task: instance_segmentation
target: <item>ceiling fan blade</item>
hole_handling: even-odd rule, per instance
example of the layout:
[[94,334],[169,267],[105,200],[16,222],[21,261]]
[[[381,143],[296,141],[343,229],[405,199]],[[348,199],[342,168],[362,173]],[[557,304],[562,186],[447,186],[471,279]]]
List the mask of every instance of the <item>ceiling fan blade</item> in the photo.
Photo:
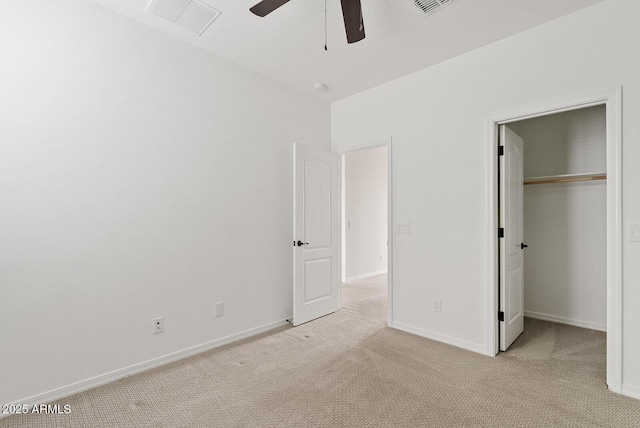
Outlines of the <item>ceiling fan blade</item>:
[[365,38],[365,34],[363,18],[361,4],[361,0],[341,0],[343,16],[348,43],[355,43]]
[[256,15],[262,17],[264,17],[275,10],[288,2],[290,0],[264,0],[250,8],[250,11]]

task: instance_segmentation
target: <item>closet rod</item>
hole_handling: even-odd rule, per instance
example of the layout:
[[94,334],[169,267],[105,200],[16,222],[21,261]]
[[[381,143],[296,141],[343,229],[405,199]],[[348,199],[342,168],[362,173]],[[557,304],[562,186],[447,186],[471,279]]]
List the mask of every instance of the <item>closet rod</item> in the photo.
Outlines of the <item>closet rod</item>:
[[605,180],[607,177],[605,173],[598,173],[596,174],[580,174],[572,175],[543,177],[527,178],[524,179],[524,185],[537,184],[564,183],[569,182],[590,181],[599,180]]

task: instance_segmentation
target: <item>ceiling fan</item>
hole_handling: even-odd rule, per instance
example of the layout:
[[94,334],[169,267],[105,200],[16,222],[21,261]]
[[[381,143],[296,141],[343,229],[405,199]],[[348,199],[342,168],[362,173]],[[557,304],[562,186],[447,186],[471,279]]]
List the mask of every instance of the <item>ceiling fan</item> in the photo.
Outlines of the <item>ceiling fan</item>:
[[[355,43],[365,38],[365,32],[361,4],[361,0],[341,0],[343,16],[348,43]],[[250,8],[251,12],[260,17],[264,17],[285,4],[290,0],[263,0]]]

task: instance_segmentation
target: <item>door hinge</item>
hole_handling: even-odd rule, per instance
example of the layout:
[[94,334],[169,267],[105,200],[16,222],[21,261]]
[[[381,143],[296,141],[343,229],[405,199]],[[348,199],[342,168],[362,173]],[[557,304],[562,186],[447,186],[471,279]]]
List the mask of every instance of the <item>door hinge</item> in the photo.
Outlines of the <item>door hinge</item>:
[[503,156],[504,154],[504,146],[498,146],[498,156]]
[[504,321],[504,313],[503,311],[499,311],[498,314],[498,321]]
[[500,238],[504,238],[504,228],[498,228],[498,237]]

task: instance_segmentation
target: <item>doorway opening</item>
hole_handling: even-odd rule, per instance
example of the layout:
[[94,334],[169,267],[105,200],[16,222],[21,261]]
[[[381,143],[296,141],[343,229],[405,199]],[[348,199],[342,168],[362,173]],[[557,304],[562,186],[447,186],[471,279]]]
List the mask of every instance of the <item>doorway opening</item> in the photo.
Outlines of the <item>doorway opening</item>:
[[[386,158],[386,218],[383,213],[379,216],[386,221],[386,249],[376,250],[378,263],[386,266],[387,275],[386,280],[386,322],[391,326],[393,318],[392,267],[393,241],[390,233],[392,217],[391,152],[391,138],[351,148],[338,153],[293,142],[293,315],[291,321],[294,327],[335,312],[342,307],[342,283],[346,278],[345,189],[345,154],[380,146]],[[373,216],[368,209],[359,209],[363,212],[350,221],[366,222]],[[384,275],[378,266],[369,275]],[[357,272],[359,280],[368,276]],[[371,184],[365,180],[364,185]]]
[[505,125],[524,139],[523,239],[527,246],[524,250],[524,313],[526,317],[550,321],[606,332],[606,108],[602,105],[516,122]]
[[492,225],[491,256],[493,265],[490,310],[495,309],[489,326],[495,335],[489,335],[488,353],[495,355],[501,350],[506,350],[525,328],[524,317],[534,320],[533,327],[542,322],[553,322],[606,332],[606,382],[612,391],[621,392],[621,329],[622,325],[620,267],[621,227],[621,134],[621,89],[602,95],[538,110],[509,114],[497,119],[490,119],[493,156],[490,166],[493,175],[490,199],[495,203],[491,210]]
[[365,309],[378,319],[386,318],[388,324],[391,319],[391,280],[390,257],[391,253],[390,232],[390,153],[391,149],[390,141],[383,141],[342,153],[342,280],[341,307],[346,309],[357,308],[361,311]]

